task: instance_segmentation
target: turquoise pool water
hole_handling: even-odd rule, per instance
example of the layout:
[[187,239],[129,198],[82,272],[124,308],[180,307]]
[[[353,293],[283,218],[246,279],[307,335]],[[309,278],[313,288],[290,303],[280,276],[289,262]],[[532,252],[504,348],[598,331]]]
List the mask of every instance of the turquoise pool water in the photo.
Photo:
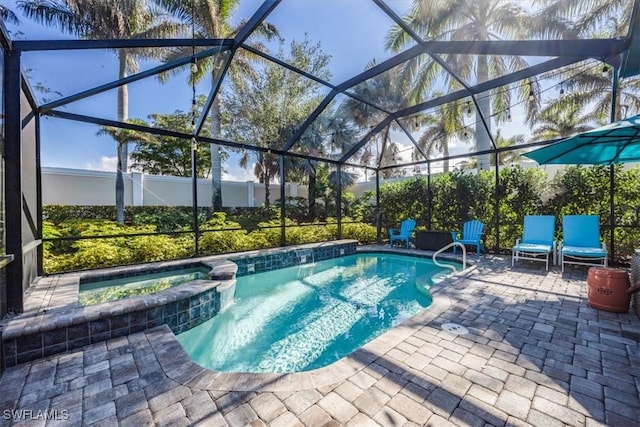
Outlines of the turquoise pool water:
[[369,341],[430,305],[431,296],[425,287],[452,271],[437,267],[430,260],[390,254],[369,254],[363,253],[274,271],[245,276],[237,279],[235,299],[230,307],[204,323],[178,335],[178,340],[195,361],[202,366],[221,371],[246,372],[294,372],[315,369],[332,363],[349,354]]
[[79,301],[80,305],[89,305],[147,294],[159,291],[198,279],[206,279],[211,268],[203,267],[193,267],[135,276],[119,278],[80,284],[79,295]]

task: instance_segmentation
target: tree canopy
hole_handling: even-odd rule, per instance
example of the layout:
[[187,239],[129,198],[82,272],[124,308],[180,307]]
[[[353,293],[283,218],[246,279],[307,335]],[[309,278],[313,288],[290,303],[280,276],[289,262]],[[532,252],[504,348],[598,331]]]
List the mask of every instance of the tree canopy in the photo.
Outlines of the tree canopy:
[[[136,141],[135,147],[131,153],[132,168],[150,174],[188,177],[192,176],[191,151],[193,147],[191,141],[186,139],[163,135],[154,135],[149,138]],[[178,110],[171,114],[160,114],[156,113],[149,116],[151,120],[151,126],[164,129],[169,129],[180,132],[188,133],[191,128],[191,113]],[[206,178],[210,172],[210,148],[208,144],[199,144],[195,147],[197,151],[196,157],[197,161],[196,176],[200,178]],[[206,137],[210,135],[210,124],[206,124],[201,135]],[[201,109],[206,97],[200,96],[197,100],[197,106]]]
[[[265,148],[281,148],[296,125],[300,124],[320,102],[321,98],[320,86],[313,81],[270,62],[258,68],[254,74],[231,73],[231,85],[223,94],[222,113],[223,135],[230,139]],[[322,51],[320,44],[314,44],[305,39],[301,42],[292,41],[287,51],[281,44],[278,58],[323,79],[329,79],[327,67],[330,57]],[[269,185],[279,173],[278,157],[269,152],[242,150],[239,165],[246,168],[252,167],[255,175],[265,187],[265,205],[269,205]]]

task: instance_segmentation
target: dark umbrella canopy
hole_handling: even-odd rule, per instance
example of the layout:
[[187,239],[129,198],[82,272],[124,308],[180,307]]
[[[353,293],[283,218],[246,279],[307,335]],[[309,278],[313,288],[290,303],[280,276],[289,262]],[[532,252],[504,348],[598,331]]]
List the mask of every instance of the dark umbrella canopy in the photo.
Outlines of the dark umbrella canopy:
[[639,115],[578,134],[542,148],[523,154],[541,164],[572,164],[611,165],[617,163],[636,162],[640,161],[640,115]]

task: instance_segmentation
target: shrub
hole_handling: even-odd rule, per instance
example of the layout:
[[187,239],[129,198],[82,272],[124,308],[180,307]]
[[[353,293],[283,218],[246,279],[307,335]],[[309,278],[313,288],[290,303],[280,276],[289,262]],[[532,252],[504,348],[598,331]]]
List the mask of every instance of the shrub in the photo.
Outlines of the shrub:
[[240,224],[242,228],[249,230],[254,229],[261,222],[266,222],[279,219],[280,217],[280,211],[278,206],[273,205],[268,207],[234,208],[230,209],[227,217],[229,221],[232,221]]
[[[136,225],[151,225],[155,227],[158,232],[169,232],[192,227],[193,219],[191,213],[176,211],[167,211],[169,212],[145,213],[138,213],[133,216],[131,224]],[[202,220],[206,219],[203,216]]]
[[59,259],[59,264],[66,270],[75,270],[99,268],[124,264],[128,264],[132,262],[132,255],[130,250],[119,246],[111,242],[96,240],[84,240],[73,243],[76,251],[73,255],[69,256],[67,263]]
[[[285,198],[285,209],[286,217],[296,222],[300,223],[305,221],[308,217],[309,208],[307,199],[302,197],[292,197],[290,196]],[[279,200],[280,199],[276,200],[276,204],[279,204]]]
[[189,256],[188,248],[181,244],[180,240],[164,235],[158,235],[156,236],[140,236],[129,238],[126,244],[131,254],[131,262],[148,262],[180,258]]
[[246,230],[238,230],[236,231],[212,231],[204,233],[199,240],[199,246],[201,254],[210,254],[240,251],[244,250],[250,246],[247,241],[247,234]]
[[342,229],[342,238],[347,239],[352,239],[357,240],[361,244],[366,244],[375,243],[377,239],[377,227],[368,224],[358,223],[354,223],[350,224],[343,224]]
[[[172,227],[166,230],[162,229],[162,223],[171,226],[170,221],[175,221],[175,224],[180,226],[191,225],[192,221],[192,208],[187,206],[127,206],[125,209],[125,223],[137,225],[141,224],[154,225],[160,230],[165,231],[175,231],[177,227]],[[71,220],[77,219],[81,220],[94,219],[113,221],[116,219],[116,211],[114,206],[58,205],[43,205],[43,219],[57,224]],[[198,215],[202,222],[210,216],[210,208],[200,207],[198,210]]]
[[200,251],[204,254],[222,253],[240,251],[251,246],[247,240],[247,231],[242,229],[239,223],[226,220],[226,214],[222,212],[215,212],[209,220],[202,225],[203,234],[199,240]]

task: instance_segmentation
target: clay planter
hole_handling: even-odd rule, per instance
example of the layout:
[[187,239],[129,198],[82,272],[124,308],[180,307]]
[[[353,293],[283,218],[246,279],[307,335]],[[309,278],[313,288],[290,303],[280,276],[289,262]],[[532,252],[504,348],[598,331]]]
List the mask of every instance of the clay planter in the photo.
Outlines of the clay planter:
[[587,283],[588,287],[588,297],[589,305],[595,308],[602,310],[619,313],[628,313],[631,294],[625,291],[630,287],[629,277],[627,271],[622,269],[597,267],[591,267],[588,271]]

